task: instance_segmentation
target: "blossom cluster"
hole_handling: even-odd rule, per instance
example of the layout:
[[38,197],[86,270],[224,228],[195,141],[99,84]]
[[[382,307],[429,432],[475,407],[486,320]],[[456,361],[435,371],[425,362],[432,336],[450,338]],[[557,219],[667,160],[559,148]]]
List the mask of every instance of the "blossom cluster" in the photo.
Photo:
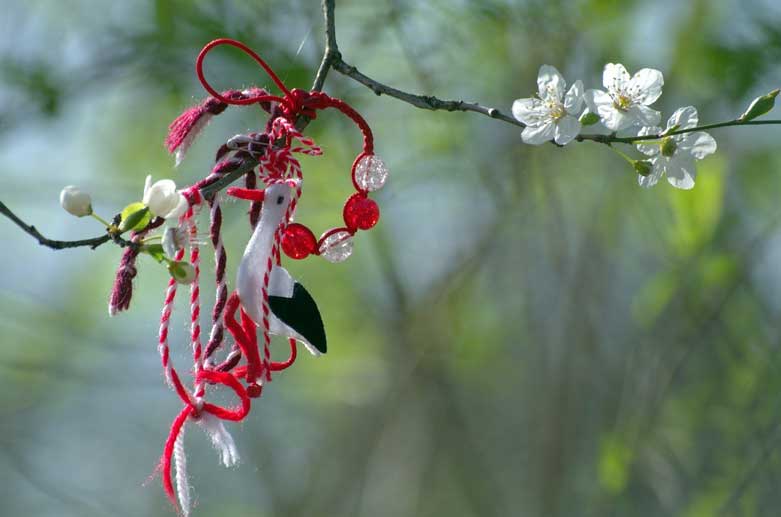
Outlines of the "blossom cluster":
[[513,116],[526,126],[521,135],[524,143],[537,145],[550,141],[562,146],[579,137],[583,126],[600,124],[611,133],[625,132],[630,135],[638,150],[648,157],[643,160],[630,160],[638,174],[638,183],[644,187],[652,187],[664,174],[674,187],[688,190],[694,186],[696,173],[695,161],[714,153],[717,147],[716,141],[705,131],[692,131],[699,125],[697,109],[691,106],[677,109],[669,119],[664,130],[660,127],[661,113],[651,107],[661,96],[664,83],[663,74],[655,69],[643,68],[631,76],[622,64],[607,63],[603,72],[603,89],[584,90],[582,81],[578,80],[568,89],[564,78],[555,67],[543,64],[538,73],[538,92],[536,97],[517,99],[512,106]]
[[166,264],[171,275],[178,283],[190,284],[195,279],[195,270],[188,262],[175,260],[176,253],[185,247],[191,238],[189,234],[179,221],[190,205],[181,190],[177,190],[175,182],[169,179],[163,179],[152,183],[152,176],[148,175],[145,181],[142,201],[132,203],[126,206],[116,220],[116,224],[107,222],[94,213],[90,194],[73,185],[67,186],[60,193],[60,205],[69,213],[77,217],[92,216],[104,225],[109,234],[118,235],[131,230],[140,230],[146,227],[154,216],[162,219],[166,223],[161,235],[148,237],[140,241],[143,250],[160,262]]

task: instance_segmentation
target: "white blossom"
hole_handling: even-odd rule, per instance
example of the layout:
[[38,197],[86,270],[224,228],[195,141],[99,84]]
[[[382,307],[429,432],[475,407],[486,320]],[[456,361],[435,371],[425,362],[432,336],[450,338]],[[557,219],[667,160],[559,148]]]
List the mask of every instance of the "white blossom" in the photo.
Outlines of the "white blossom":
[[650,126],[657,126],[661,119],[661,114],[650,107],[661,95],[664,82],[662,73],[658,70],[647,68],[641,69],[630,78],[629,74],[622,64],[607,63],[603,72],[603,85],[606,91],[596,89],[588,90],[585,94],[585,101],[590,111],[599,115],[602,122],[607,128],[613,131],[619,131],[635,125]]
[[152,184],[151,179],[151,175],[148,175],[145,182],[144,193],[142,201],[149,209],[152,214],[167,219],[174,219],[179,217],[184,214],[188,206],[187,200],[181,193],[176,190],[175,182],[169,179],[163,179]]
[[512,107],[512,112],[515,118],[526,125],[522,133],[522,140],[528,144],[538,145],[553,139],[558,145],[565,145],[574,139],[580,131],[581,127],[578,117],[583,101],[583,83],[579,80],[566,92],[566,83],[563,77],[554,66],[542,65],[538,75],[538,98],[524,98],[515,100]]
[[91,198],[89,194],[80,190],[74,186],[70,185],[63,188],[60,194],[60,205],[69,213],[78,217],[83,217],[92,214]]
[[[698,131],[663,137],[661,140],[637,144],[638,150],[650,157],[651,171],[647,176],[639,175],[638,180],[640,185],[644,187],[650,187],[656,184],[663,174],[667,175],[668,182],[679,189],[690,189],[694,186],[696,173],[696,160],[700,160],[716,151],[717,145],[712,136],[702,131]],[[668,120],[666,131],[695,128],[698,123],[698,114],[696,108],[689,106],[678,109]],[[654,135],[659,134],[663,131],[658,127],[643,127],[637,136]]]

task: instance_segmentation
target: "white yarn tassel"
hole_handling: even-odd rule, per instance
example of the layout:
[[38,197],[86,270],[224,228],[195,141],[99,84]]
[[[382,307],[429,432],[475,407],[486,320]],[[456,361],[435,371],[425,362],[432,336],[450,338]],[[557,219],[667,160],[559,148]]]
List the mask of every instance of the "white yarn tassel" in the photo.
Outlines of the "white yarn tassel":
[[183,517],[189,517],[191,509],[191,497],[190,488],[187,477],[187,465],[183,442],[184,434],[184,426],[183,426],[174,444],[174,450],[173,450],[177,495]]
[[240,458],[234,441],[231,435],[226,429],[222,421],[210,413],[203,413],[197,421],[208,435],[214,447],[220,454],[222,463],[227,467],[232,467],[236,465]]

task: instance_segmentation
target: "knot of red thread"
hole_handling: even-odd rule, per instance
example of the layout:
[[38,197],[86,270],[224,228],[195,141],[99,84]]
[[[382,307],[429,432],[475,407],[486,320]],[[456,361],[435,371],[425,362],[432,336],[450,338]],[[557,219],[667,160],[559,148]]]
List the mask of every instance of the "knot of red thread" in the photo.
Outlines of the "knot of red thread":
[[197,381],[224,385],[234,391],[240,402],[239,407],[228,408],[208,403],[198,399],[190,400],[176,373],[172,369],[172,380],[177,392],[185,403],[184,407],[173,421],[164,449],[161,461],[162,478],[165,492],[175,507],[176,501],[171,474],[171,462],[175,443],[185,423],[188,418],[196,418],[203,412],[207,412],[222,420],[235,421],[241,421],[250,412],[251,402],[247,392],[238,380],[231,373],[206,370],[199,371],[196,377]]
[[295,88],[290,92],[289,101],[285,107],[283,107],[283,112],[288,109],[289,112],[284,113],[285,117],[292,121],[300,115],[308,117],[310,119],[316,119],[316,111],[319,107],[316,102],[312,102],[317,99],[320,92],[311,92]]
[[203,198],[198,188],[188,188],[190,189],[183,190],[182,194],[187,201],[190,207],[201,204],[203,202]]

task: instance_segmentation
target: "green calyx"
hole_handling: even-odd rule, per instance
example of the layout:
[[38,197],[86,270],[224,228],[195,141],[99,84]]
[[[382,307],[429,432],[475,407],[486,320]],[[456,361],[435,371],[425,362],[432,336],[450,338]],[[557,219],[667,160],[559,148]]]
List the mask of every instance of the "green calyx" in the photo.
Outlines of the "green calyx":
[[648,160],[634,160],[632,163],[633,168],[639,175],[644,176],[648,176],[652,171],[652,163]]
[[668,158],[672,157],[675,153],[677,149],[677,144],[672,137],[666,137],[662,140],[661,147],[661,154]]

